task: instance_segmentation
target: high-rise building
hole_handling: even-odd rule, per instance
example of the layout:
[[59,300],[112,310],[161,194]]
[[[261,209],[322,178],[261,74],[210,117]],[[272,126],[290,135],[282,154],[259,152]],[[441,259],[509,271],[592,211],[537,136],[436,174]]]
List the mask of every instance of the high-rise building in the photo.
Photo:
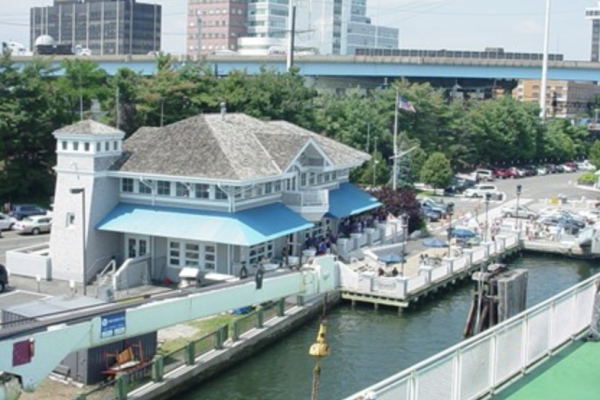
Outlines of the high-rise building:
[[[290,0],[250,0],[246,3],[229,0],[222,2],[207,0],[188,0],[188,53],[193,54],[213,52],[219,50],[236,50],[243,46],[242,53],[251,54],[266,54],[272,52],[285,52],[287,47],[286,39],[288,35],[290,12]],[[322,54],[352,55],[357,48],[387,49],[398,49],[398,29],[373,25],[366,15],[366,0],[296,0],[295,49],[309,50]]]
[[242,0],[188,0],[187,49],[187,54],[204,54],[220,50],[228,50],[233,51],[237,50],[237,38],[245,35],[247,31],[246,24],[248,9],[248,1]]
[[161,5],[138,3],[134,0],[55,0],[52,6],[32,8],[30,12],[30,36],[31,48],[34,49],[36,38],[47,35],[62,45],[79,46],[90,49],[92,54],[107,55],[145,54],[156,51],[160,51],[161,41]]
[[591,7],[586,9],[586,19],[592,20],[591,51],[591,62],[598,62],[600,59],[600,0],[597,7]]

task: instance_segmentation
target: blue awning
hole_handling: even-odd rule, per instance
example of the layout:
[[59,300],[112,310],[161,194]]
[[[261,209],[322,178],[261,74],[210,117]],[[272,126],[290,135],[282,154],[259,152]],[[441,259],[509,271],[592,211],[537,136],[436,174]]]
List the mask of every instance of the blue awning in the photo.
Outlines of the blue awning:
[[347,183],[341,183],[339,189],[330,191],[329,196],[329,210],[327,214],[332,217],[338,219],[354,215],[377,208],[382,205],[376,199],[353,184]]
[[314,225],[307,221],[281,203],[277,203],[232,213],[207,211],[190,209],[120,203],[95,227],[100,230],[180,239],[184,240],[202,241],[245,246],[251,246],[312,227]]

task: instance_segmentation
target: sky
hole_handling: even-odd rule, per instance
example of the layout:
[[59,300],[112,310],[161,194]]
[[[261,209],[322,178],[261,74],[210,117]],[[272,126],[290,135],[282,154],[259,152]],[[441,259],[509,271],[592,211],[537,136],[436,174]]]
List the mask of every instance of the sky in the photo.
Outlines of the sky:
[[[373,24],[396,27],[400,30],[400,48],[412,49],[482,50],[486,47],[503,47],[505,51],[542,53],[543,49],[544,23],[546,0],[367,0],[368,14]],[[567,60],[589,60],[591,44],[591,21],[585,20],[585,8],[598,6],[599,0],[552,0],[549,47],[550,52],[564,54]],[[36,6],[51,5],[52,0],[0,0],[0,41],[13,40],[29,46],[29,9]],[[185,53],[187,0],[137,0],[141,2],[163,4],[163,51],[179,54]]]

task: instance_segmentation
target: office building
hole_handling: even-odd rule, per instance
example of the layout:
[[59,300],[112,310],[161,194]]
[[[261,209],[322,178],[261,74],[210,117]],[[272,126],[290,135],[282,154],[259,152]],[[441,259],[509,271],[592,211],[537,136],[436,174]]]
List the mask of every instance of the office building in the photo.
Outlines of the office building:
[[591,50],[591,62],[598,62],[600,57],[600,0],[597,7],[591,7],[586,9],[585,15],[587,19],[592,21]]
[[[290,17],[289,0],[251,0],[247,4],[229,0],[223,3],[210,2],[206,0],[188,0],[188,54],[209,53],[221,50],[235,51],[240,50],[240,54],[275,54],[287,52],[287,41]],[[366,15],[366,0],[296,0],[295,51],[309,51],[319,54],[351,55],[359,48],[382,49],[398,49],[398,29],[373,25]]]
[[41,36],[50,36],[57,44],[83,47],[91,50],[93,55],[104,55],[145,54],[156,51],[160,51],[161,39],[161,5],[138,3],[134,0],[54,0],[53,6],[35,7],[30,10],[30,38],[31,48],[34,49],[36,39]]
[[[590,82],[559,81],[549,80],[547,83],[546,107],[548,111],[548,115],[558,118],[572,118],[584,115],[588,115],[594,106],[596,97],[600,95],[600,86]],[[540,80],[521,80],[513,91],[513,97],[521,101],[539,103],[540,95]]]

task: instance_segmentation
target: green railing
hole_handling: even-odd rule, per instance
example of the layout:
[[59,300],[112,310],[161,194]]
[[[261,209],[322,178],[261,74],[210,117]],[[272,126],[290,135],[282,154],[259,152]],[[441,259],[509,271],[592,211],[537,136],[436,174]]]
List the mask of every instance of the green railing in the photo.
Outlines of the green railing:
[[286,303],[284,298],[277,301],[260,306],[254,311],[231,322],[231,332],[228,325],[222,325],[211,333],[189,342],[185,346],[163,355],[156,355],[153,360],[137,368],[119,374],[112,380],[106,382],[90,391],[77,395],[74,400],[126,400],[128,393],[150,382],[161,382],[165,375],[184,365],[195,365],[197,358],[217,349],[222,349],[225,342],[228,338],[235,342],[245,333],[255,328],[262,328],[265,322],[278,317],[284,316],[286,310],[294,306],[294,304]]

